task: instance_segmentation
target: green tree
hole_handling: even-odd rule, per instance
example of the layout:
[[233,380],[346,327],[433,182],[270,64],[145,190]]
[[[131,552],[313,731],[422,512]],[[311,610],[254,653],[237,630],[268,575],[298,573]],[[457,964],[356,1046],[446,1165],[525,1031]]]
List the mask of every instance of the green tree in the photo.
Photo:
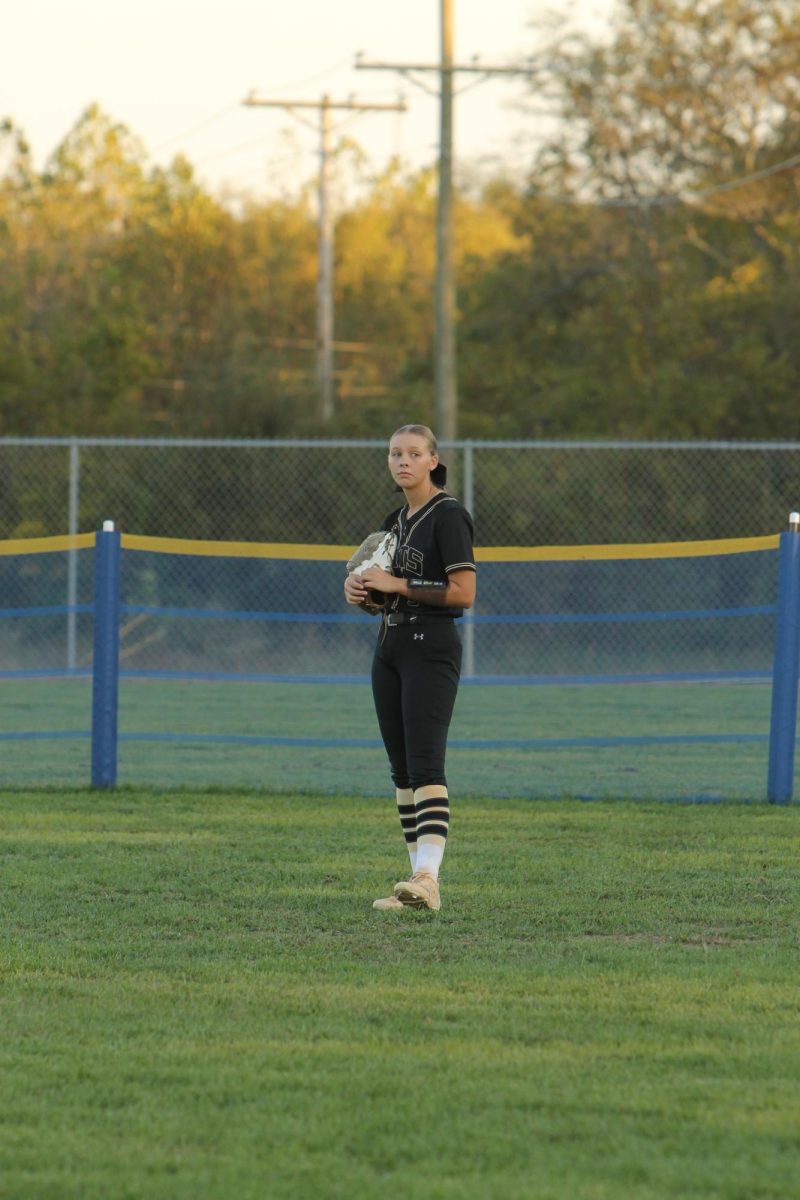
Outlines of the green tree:
[[[364,349],[347,360],[341,390],[342,410],[337,425],[343,432],[383,434],[389,425],[416,417],[431,420],[433,407],[433,302],[435,271],[436,176],[430,169],[408,175],[399,164],[393,164],[376,182],[365,198],[344,214],[337,225],[337,326],[339,338]],[[523,241],[515,232],[502,188],[472,197],[460,191],[455,202],[456,270],[462,294],[467,296],[486,271],[505,254],[519,249]]]
[[26,278],[28,270],[27,240],[24,231],[25,211],[33,185],[34,174],[29,149],[22,133],[10,120],[0,122],[0,277],[4,281],[0,291],[0,423],[14,429],[25,416],[26,398],[35,373],[34,363],[30,350],[30,333],[26,321]]
[[599,43],[584,35],[571,38],[549,57],[533,87],[555,96],[563,119],[558,133],[537,162],[537,177],[543,184],[551,176],[585,196],[643,200],[655,196],[674,196],[752,172],[772,161],[795,138],[800,106],[800,76],[797,71],[797,53],[800,42],[800,11],[793,0],[619,0],[610,40]]
[[560,98],[562,120],[558,138],[543,149],[532,170],[530,193],[517,210],[518,227],[528,233],[529,251],[510,256],[474,289],[462,330],[465,353],[466,427],[480,427],[477,393],[493,386],[500,427],[528,435],[786,437],[800,434],[795,396],[800,378],[800,357],[792,331],[798,307],[796,176],[779,168],[797,152],[798,77],[794,68],[800,35],[800,13],[781,0],[625,0],[610,43],[599,46],[578,38],[553,56],[537,85]]
[[3,329],[1,362],[14,362],[14,349],[24,348],[24,393],[13,387],[2,388],[2,420],[9,433],[111,432],[123,420],[147,362],[145,321],[121,268],[119,250],[132,217],[134,196],[142,185],[141,150],[129,135],[92,105],[56,151],[39,178],[18,163],[4,176],[3,199],[7,228],[4,252],[12,268],[13,290],[21,301],[14,330]]

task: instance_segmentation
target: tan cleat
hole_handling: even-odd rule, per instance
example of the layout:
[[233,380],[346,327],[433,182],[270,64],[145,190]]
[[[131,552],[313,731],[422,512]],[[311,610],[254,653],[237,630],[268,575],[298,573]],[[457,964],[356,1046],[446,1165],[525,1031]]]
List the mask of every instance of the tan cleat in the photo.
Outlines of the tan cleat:
[[395,897],[405,906],[430,909],[437,912],[441,906],[439,887],[437,879],[428,872],[421,871],[415,873],[410,881],[397,883],[394,890]]
[[376,899],[372,904],[373,909],[382,911],[397,910],[402,910],[405,906],[395,895],[384,898]]

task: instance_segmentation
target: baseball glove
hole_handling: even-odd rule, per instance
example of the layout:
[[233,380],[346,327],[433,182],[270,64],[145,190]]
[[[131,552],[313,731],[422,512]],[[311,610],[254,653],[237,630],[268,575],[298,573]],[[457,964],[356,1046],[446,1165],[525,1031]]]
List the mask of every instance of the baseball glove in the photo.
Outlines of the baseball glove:
[[[362,575],[369,567],[376,566],[391,573],[394,553],[397,543],[397,534],[393,531],[380,531],[369,534],[347,562],[347,571],[351,574]],[[386,594],[373,588],[368,590],[368,600],[361,606],[373,613],[383,610],[386,598]]]

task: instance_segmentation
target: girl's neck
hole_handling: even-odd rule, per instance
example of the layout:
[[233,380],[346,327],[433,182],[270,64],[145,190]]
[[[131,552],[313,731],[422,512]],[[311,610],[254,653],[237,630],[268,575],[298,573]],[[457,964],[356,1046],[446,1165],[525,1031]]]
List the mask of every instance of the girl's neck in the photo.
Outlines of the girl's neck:
[[412,490],[404,491],[408,507],[408,516],[413,515],[426,504],[440,490],[435,485],[426,483]]

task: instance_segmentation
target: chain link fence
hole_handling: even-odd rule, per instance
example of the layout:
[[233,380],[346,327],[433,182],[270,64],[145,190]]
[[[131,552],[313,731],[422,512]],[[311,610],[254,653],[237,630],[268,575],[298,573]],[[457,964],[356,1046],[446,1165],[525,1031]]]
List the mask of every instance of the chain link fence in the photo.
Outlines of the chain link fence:
[[[356,544],[398,501],[386,469],[386,442],[371,440],[202,441],[155,439],[24,439],[0,438],[0,537],[33,537],[94,530],[108,517],[125,531],[148,535],[223,540]],[[784,529],[788,512],[800,504],[800,443],[462,442],[440,448],[450,471],[449,490],[460,496],[474,515],[478,545],[538,545],[695,540],[755,536]]]
[[[653,560],[481,563],[477,606],[463,622],[466,685],[459,696],[448,769],[461,794],[696,796],[764,796],[777,570],[776,551],[676,557]],[[0,728],[9,782],[85,781],[91,673],[92,556],[84,551],[45,555],[12,541],[96,530],[109,518],[127,534],[198,540],[355,545],[399,502],[386,469],[385,441],[192,441],[136,439],[1,439],[0,444],[0,541],[12,540],[1,565],[5,599],[0,609]],[[385,756],[378,742],[365,675],[377,626],[343,605],[343,563],[253,559],[244,548],[235,557],[137,551],[124,555],[120,776],[123,782],[160,786],[209,785],[379,792],[386,784]],[[800,444],[459,442],[442,448],[451,487],[474,514],[478,546],[557,546],[757,538],[780,531],[800,501]]]

